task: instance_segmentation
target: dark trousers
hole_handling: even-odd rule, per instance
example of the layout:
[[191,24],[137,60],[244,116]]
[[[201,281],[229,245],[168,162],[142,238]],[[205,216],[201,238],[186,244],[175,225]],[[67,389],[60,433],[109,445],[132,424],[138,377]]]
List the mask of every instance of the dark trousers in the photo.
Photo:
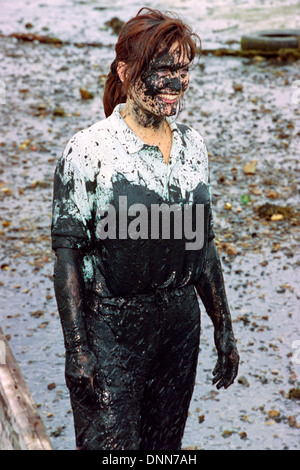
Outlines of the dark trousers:
[[90,302],[86,314],[87,329],[90,346],[97,358],[99,367],[94,383],[97,400],[92,404],[79,400],[70,394],[75,426],[76,443],[79,448],[87,450],[180,450],[190,402],[194,386],[199,348],[200,328],[200,310],[194,287],[189,286],[179,289],[156,291],[150,294],[143,294],[130,297],[99,298]]

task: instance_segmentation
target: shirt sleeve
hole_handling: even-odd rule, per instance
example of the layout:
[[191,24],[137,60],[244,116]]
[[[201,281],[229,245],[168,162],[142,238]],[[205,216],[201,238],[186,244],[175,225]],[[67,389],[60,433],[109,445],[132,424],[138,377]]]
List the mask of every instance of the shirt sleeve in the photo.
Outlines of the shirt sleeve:
[[211,188],[210,177],[209,166],[207,149],[205,143],[204,145],[204,149],[206,156],[206,160],[207,164],[206,168],[207,174],[207,182],[206,182],[209,194],[209,212],[208,233],[208,242],[209,242],[215,238],[214,227],[213,215],[212,208],[212,199]]
[[209,182],[208,184],[208,188],[210,197],[209,214],[208,233],[208,242],[209,242],[215,238],[214,227],[213,215],[212,210],[212,203],[211,190],[211,186]]
[[57,164],[54,177],[54,183],[51,232],[52,240],[52,249],[62,248],[83,249],[91,247],[92,243],[92,233],[91,226],[93,218],[93,202],[92,198],[93,194],[87,190],[89,180],[83,175],[76,162],[80,160],[80,147],[69,142],[61,158]]
[[212,210],[212,203],[211,188],[210,179],[209,164],[207,148],[204,140],[201,134],[193,128],[189,127],[190,135],[190,140],[192,147],[192,152],[196,152],[197,158],[196,157],[197,164],[196,162],[197,167],[196,170],[202,181],[205,185],[207,189],[209,197],[209,200],[206,207],[208,219],[207,230],[206,236],[208,242],[215,238],[213,217]]

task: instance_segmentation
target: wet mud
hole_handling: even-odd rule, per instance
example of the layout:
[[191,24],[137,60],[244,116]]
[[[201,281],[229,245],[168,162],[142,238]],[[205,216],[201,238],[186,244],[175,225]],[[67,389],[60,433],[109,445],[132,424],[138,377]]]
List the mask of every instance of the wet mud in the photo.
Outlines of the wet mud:
[[[213,341],[213,327],[202,306],[201,346],[196,382],[182,447],[193,449],[295,449],[299,446],[300,412],[299,390],[300,386],[299,269],[299,176],[300,106],[293,83],[300,78],[299,61],[290,62],[275,58],[268,59],[205,55],[192,73],[184,108],[178,120],[195,128],[204,136],[209,154],[216,242],[220,253],[235,335],[241,359],[239,374],[234,384],[227,390],[217,390],[211,383],[216,357]],[[50,235],[53,178],[56,162],[70,137],[76,132],[103,118],[102,95],[105,76],[114,57],[112,47],[78,47],[73,44],[57,44],[21,41],[16,38],[0,38],[2,72],[1,79],[5,80],[6,103],[1,105],[1,153],[0,188],[1,219],[0,236],[1,253],[0,270],[1,326],[8,338],[56,449],[74,449],[74,431],[68,391],[65,385],[63,339],[53,289],[53,260]],[[84,99],[80,89],[90,92],[89,99]]]

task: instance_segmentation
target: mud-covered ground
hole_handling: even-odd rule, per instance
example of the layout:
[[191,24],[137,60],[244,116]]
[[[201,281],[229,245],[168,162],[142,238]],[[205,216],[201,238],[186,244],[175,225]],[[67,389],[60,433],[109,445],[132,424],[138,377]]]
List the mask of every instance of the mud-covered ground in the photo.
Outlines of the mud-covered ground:
[[[215,227],[241,360],[238,380],[227,390],[218,391],[211,384],[211,373],[216,359],[211,322],[202,309],[202,338],[197,380],[183,443],[186,449],[296,449],[299,445],[300,421],[300,371],[299,282],[299,225],[297,212],[299,183],[300,103],[293,82],[300,79],[300,63],[272,60],[204,56],[193,73],[185,107],[179,119],[189,124],[203,134],[209,151]],[[0,186],[1,219],[0,234],[0,287],[1,309],[0,323],[20,364],[55,449],[74,449],[72,416],[67,390],[64,383],[64,357],[63,342],[53,289],[53,259],[50,237],[52,182],[55,165],[66,143],[75,132],[103,118],[102,99],[104,77],[113,58],[113,47],[62,46],[18,41],[13,38],[0,38],[0,48],[2,73],[6,87],[6,103],[1,105],[0,123],[1,129],[0,143],[1,155]],[[281,206],[259,214],[258,208],[267,203]],[[91,99],[82,99],[80,87],[94,94]]]

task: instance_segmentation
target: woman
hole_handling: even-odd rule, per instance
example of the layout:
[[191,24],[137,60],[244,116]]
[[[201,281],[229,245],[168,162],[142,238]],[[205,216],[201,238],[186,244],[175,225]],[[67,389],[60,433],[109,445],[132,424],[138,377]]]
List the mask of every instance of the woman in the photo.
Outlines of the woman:
[[[69,389],[74,417],[77,449],[119,450],[124,449],[165,450],[180,449],[186,420],[194,385],[199,347],[200,315],[197,292],[214,324],[218,358],[213,381],[220,388],[227,388],[236,378],[239,359],[235,343],[218,254],[214,242],[208,180],[207,153],[202,137],[190,127],[175,123],[174,118],[189,83],[189,69],[196,54],[198,37],[176,16],[145,8],[124,25],[116,45],[116,57],[111,66],[104,92],[105,119],[78,133],[70,140],[57,166],[54,184],[52,238],[57,257],[55,269],[55,289],[66,349],[66,382]],[[201,226],[203,237],[197,245],[189,242],[196,234],[195,219],[199,207],[203,208]],[[162,228],[162,219],[167,213],[169,226]],[[183,223],[184,235],[178,236]],[[190,218],[182,219],[183,214],[190,214]],[[174,231],[169,230],[172,218]]]

